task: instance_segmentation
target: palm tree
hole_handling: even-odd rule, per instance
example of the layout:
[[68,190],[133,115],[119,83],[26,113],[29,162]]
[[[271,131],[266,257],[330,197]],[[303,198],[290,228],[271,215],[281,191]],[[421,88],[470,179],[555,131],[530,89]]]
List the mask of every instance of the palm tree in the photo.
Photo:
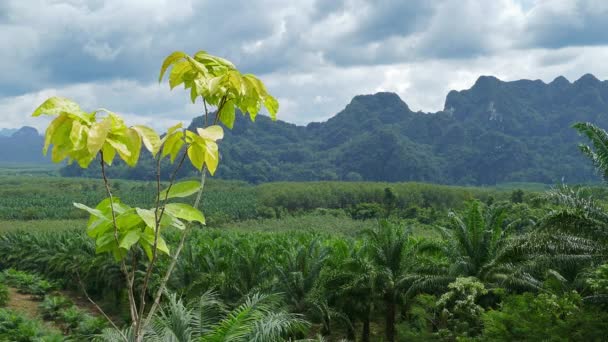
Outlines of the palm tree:
[[323,277],[323,283],[321,287],[324,291],[324,297],[329,305],[346,317],[347,339],[355,340],[354,326],[359,320],[362,324],[361,342],[370,342],[370,325],[377,295],[376,281],[378,277],[376,265],[370,260],[366,246],[349,241],[351,243],[341,242],[347,248],[333,248],[334,252],[330,260],[331,266],[326,268]]
[[381,221],[376,229],[367,231],[366,250],[374,270],[369,270],[369,266],[363,259],[361,266],[369,275],[355,279],[355,283],[361,286],[366,291],[377,292],[384,304],[385,314],[385,327],[386,339],[391,342],[395,340],[395,329],[397,306],[409,288],[422,279],[419,271],[423,265],[420,261],[420,255],[424,253],[426,245],[420,240],[414,239],[411,235],[411,231],[400,226],[392,224],[387,221]]
[[[235,341],[249,341],[266,342],[281,341],[302,333],[309,324],[298,315],[288,313],[281,309],[281,303],[277,295],[270,295],[254,294],[246,298],[243,303],[232,310],[228,312],[215,293],[207,292],[198,299],[187,304],[174,294],[167,295],[167,302],[156,316],[150,329],[145,332],[145,340],[155,342],[167,341],[184,342],[197,341],[212,342]],[[97,337],[96,341],[115,341],[121,339],[120,332],[109,329]],[[131,334],[128,329],[121,333],[128,338]]]
[[303,313],[311,309],[310,295],[318,284],[319,277],[322,269],[330,254],[330,249],[323,245],[318,238],[314,238],[306,244],[298,245],[291,245],[282,248],[280,255],[285,260],[279,260],[280,264],[276,266],[276,271],[279,281],[279,290],[286,294],[288,303],[294,312]]
[[608,181],[608,132],[590,123],[579,122],[572,126],[581,134],[586,136],[592,143],[593,147],[582,144],[579,145],[580,151],[591,160],[605,181]]
[[591,258],[597,246],[593,241],[564,234],[557,234],[542,229],[543,219],[532,233],[515,236],[510,235],[511,225],[504,225],[504,208],[495,205],[484,210],[478,201],[472,201],[463,217],[451,212],[452,224],[451,230],[443,230],[447,243],[446,254],[453,263],[447,273],[455,279],[458,276],[474,276],[489,287],[501,287],[513,290],[538,290],[542,285],[541,277],[545,276],[548,270],[560,269],[565,270],[569,266]]

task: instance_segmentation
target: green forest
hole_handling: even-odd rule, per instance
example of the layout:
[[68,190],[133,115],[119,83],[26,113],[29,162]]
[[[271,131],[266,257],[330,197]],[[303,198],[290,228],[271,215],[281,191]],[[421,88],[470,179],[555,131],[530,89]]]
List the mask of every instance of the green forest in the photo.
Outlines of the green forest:
[[[581,140],[571,126],[577,122],[593,122],[601,127],[608,127],[608,83],[599,81],[593,75],[586,75],[571,83],[562,76],[547,84],[540,81],[525,80],[506,82],[487,76],[480,77],[471,89],[450,92],[446,98],[443,111],[433,113],[413,112],[395,93],[381,93],[357,96],[341,111],[327,121],[300,126],[280,121],[273,122],[269,117],[260,114],[253,123],[240,113],[236,115],[233,130],[226,129],[223,148],[220,152],[221,161],[216,177],[258,183],[282,181],[414,181],[461,185],[493,185],[507,182],[570,183],[588,183],[598,181],[593,169],[578,152],[577,145]],[[43,139],[30,129],[24,129],[13,137],[0,138],[0,160],[19,162],[44,162],[38,150]],[[154,161],[148,154],[143,154],[138,167],[132,168],[119,161],[107,172],[111,177],[138,180],[155,180]],[[64,176],[97,178],[100,172],[98,163],[86,169],[73,165],[62,170]],[[169,179],[171,167],[169,161],[162,164],[162,179]],[[180,172],[180,177],[196,175],[196,169],[187,165]],[[189,129],[193,130],[203,124],[204,118],[199,116],[191,122]],[[378,157],[386,162],[377,163]]]
[[[506,182],[534,182],[554,184],[564,181],[571,183],[586,183],[598,180],[589,164],[585,163],[576,146],[580,139],[570,127],[573,123],[590,121],[607,128],[608,83],[601,82],[591,75],[586,75],[572,84],[562,77],[548,84],[538,81],[503,82],[493,77],[480,77],[471,89],[449,92],[445,102],[445,110],[435,113],[413,112],[396,94],[390,93],[357,96],[340,112],[326,122],[297,126],[283,122],[274,122],[261,115],[254,124],[239,114],[233,130],[226,130],[225,147],[221,153],[222,162],[217,177],[251,182],[288,181],[418,181],[445,184],[474,185],[493,185]],[[139,167],[131,169],[125,166],[114,169],[114,176],[131,179],[154,179],[153,161],[144,159]],[[98,177],[98,168],[82,169],[74,166],[63,170],[62,175]],[[203,117],[193,119],[190,129],[201,126]],[[183,175],[194,174],[194,168],[183,169]],[[164,173],[168,178],[169,168],[168,162]]]
[[[394,95],[382,94],[357,99],[340,115],[324,124],[306,126],[315,132],[317,147],[304,147],[343,160],[332,170],[310,163],[316,173],[297,182],[268,182],[284,177],[270,178],[248,158],[258,159],[254,152],[224,137],[256,124],[269,133],[247,143],[262,150],[263,142],[285,149],[285,158],[301,155],[271,136],[285,124],[273,123],[280,105],[257,76],[241,73],[231,62],[203,51],[191,55],[178,51],[165,57],[158,80],[187,90],[189,101],[201,104],[205,114],[186,127],[179,123],[160,134],[146,125],[128,126],[121,116],[105,108],[87,112],[74,101],[58,96],[47,99],[31,115],[51,117],[42,148],[54,164],[70,163],[61,170],[24,165],[0,167],[0,340],[13,341],[426,341],[603,341],[608,331],[608,190],[602,182],[588,185],[567,181],[544,185],[566,169],[582,183],[593,171],[608,181],[608,132],[591,122],[568,123],[567,132],[553,132],[536,145],[539,152],[563,134],[562,145],[578,154],[570,157],[557,148],[541,154],[527,153],[508,134],[529,134],[539,127],[501,117],[502,103],[492,104],[493,124],[505,140],[495,146],[482,140],[489,137],[466,119],[458,124],[452,121],[479,113],[458,111],[476,101],[469,92],[448,94],[448,112],[436,114],[409,113],[408,120],[429,124],[429,131],[417,130],[420,141],[404,143],[390,103],[405,106]],[[458,153],[436,151],[421,140],[435,138],[432,120],[445,120],[471,147],[509,149],[504,165],[498,160],[460,159],[463,174],[448,177],[439,167],[426,178],[413,177],[417,159],[399,160],[390,153],[409,150],[420,154],[420,162],[456,164],[440,160],[444,157],[459,158]],[[542,156],[547,178],[531,176],[526,183],[507,183],[520,168],[513,166],[515,156]],[[339,133],[346,127],[373,127],[384,126],[353,139]],[[490,91],[497,80],[482,77],[474,88]],[[379,116],[367,116],[368,101],[374,102]],[[480,167],[478,175],[465,165],[473,162]],[[499,156],[490,150],[469,155]],[[477,184],[479,186],[443,185],[434,183]],[[557,156],[583,162],[563,163]],[[271,117],[257,117],[263,107]],[[595,82],[587,76],[576,82]],[[443,148],[458,146],[444,141]],[[414,178],[428,182],[403,182]],[[488,174],[482,165],[497,171]],[[305,130],[292,125],[292,132]]]

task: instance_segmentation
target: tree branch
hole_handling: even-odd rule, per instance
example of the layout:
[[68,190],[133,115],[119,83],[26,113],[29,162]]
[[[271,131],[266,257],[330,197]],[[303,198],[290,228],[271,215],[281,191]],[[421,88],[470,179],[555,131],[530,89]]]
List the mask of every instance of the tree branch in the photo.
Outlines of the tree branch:
[[[186,227],[183,232],[178,246],[167,271],[161,282],[156,294],[154,300],[144,324],[146,326],[150,324],[152,318],[160,303],[160,299],[165,290],[168,281],[177,262],[178,258],[185,243],[186,238],[190,227]],[[202,197],[203,190],[206,178],[206,166],[204,166],[201,175],[201,188],[200,188],[193,206],[197,209],[200,204]]]
[[[113,196],[110,188],[109,183],[105,169],[105,164],[103,158],[103,153],[101,150],[99,153],[100,157],[101,169],[103,179],[106,191],[109,197],[114,230],[114,236],[117,246],[119,246],[118,229],[116,219],[116,213],[114,207]],[[123,257],[121,260],[121,268],[124,275],[126,279],[128,287],[128,294],[132,321],[135,325],[138,321],[136,306],[133,290],[133,282],[130,278],[125,262]]]
[[[158,240],[160,233],[160,223],[165,211],[164,205],[167,201],[171,187],[174,185],[178,172],[182,166],[187,155],[187,151],[189,147],[187,147],[184,151],[181,159],[172,174],[168,188],[167,188],[162,208],[161,209],[160,202],[160,155],[157,160],[157,197],[155,213],[155,236],[153,246],[153,255],[148,267],[144,278],[140,300],[139,317],[142,320],[145,308],[145,298],[151,275],[153,268],[158,256]],[[143,329],[143,327],[140,323],[138,328]]]
[[76,272],[76,274],[78,278],[79,283],[85,296],[90,303],[95,306],[95,307],[106,319],[112,326],[121,336],[125,342],[128,342],[128,339],[123,333],[116,325],[113,321],[96,302],[93,300],[91,298],[88,294],[84,285],[78,272]]

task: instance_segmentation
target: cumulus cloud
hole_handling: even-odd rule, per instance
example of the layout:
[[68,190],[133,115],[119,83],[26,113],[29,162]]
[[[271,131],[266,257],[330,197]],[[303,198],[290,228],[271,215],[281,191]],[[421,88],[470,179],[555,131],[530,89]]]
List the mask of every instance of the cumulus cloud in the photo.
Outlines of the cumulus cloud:
[[5,0],[0,3],[0,74],[0,107],[3,117],[0,127],[16,127],[26,124],[42,127],[44,123],[26,118],[32,109],[47,96],[58,94],[79,100],[89,109],[104,106],[127,115],[130,120],[147,122],[159,128],[179,120],[185,120],[200,112],[200,106],[188,104],[187,95],[177,89],[171,92],[155,81],[162,58],[173,50],[192,52],[202,49],[231,59],[241,70],[258,74],[281,102],[280,118],[300,124],[327,119],[345,106],[354,95],[382,90],[397,92],[412,110],[441,111],[448,90],[469,88],[481,74],[489,74],[508,80],[523,78],[550,80],[562,74],[572,80],[591,72],[601,79],[608,77],[604,61],[608,55],[607,23],[608,5],[602,0],[499,0],[493,1],[471,0],[408,1],[388,0],[305,0],[294,2],[278,0],[238,0],[232,1],[172,0]]

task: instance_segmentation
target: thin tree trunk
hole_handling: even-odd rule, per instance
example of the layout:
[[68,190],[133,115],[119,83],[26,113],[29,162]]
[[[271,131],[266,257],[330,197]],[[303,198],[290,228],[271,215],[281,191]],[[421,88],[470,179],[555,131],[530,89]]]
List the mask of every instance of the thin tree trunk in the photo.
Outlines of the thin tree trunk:
[[356,334],[355,330],[354,325],[355,320],[349,316],[350,324],[347,325],[347,340],[350,341],[355,341],[356,339]]
[[386,306],[386,338],[388,342],[395,342],[395,322],[396,308],[396,304],[392,296],[387,296],[385,300]]
[[368,314],[364,319],[363,321],[362,338],[361,337],[362,342],[370,342],[370,319]]

